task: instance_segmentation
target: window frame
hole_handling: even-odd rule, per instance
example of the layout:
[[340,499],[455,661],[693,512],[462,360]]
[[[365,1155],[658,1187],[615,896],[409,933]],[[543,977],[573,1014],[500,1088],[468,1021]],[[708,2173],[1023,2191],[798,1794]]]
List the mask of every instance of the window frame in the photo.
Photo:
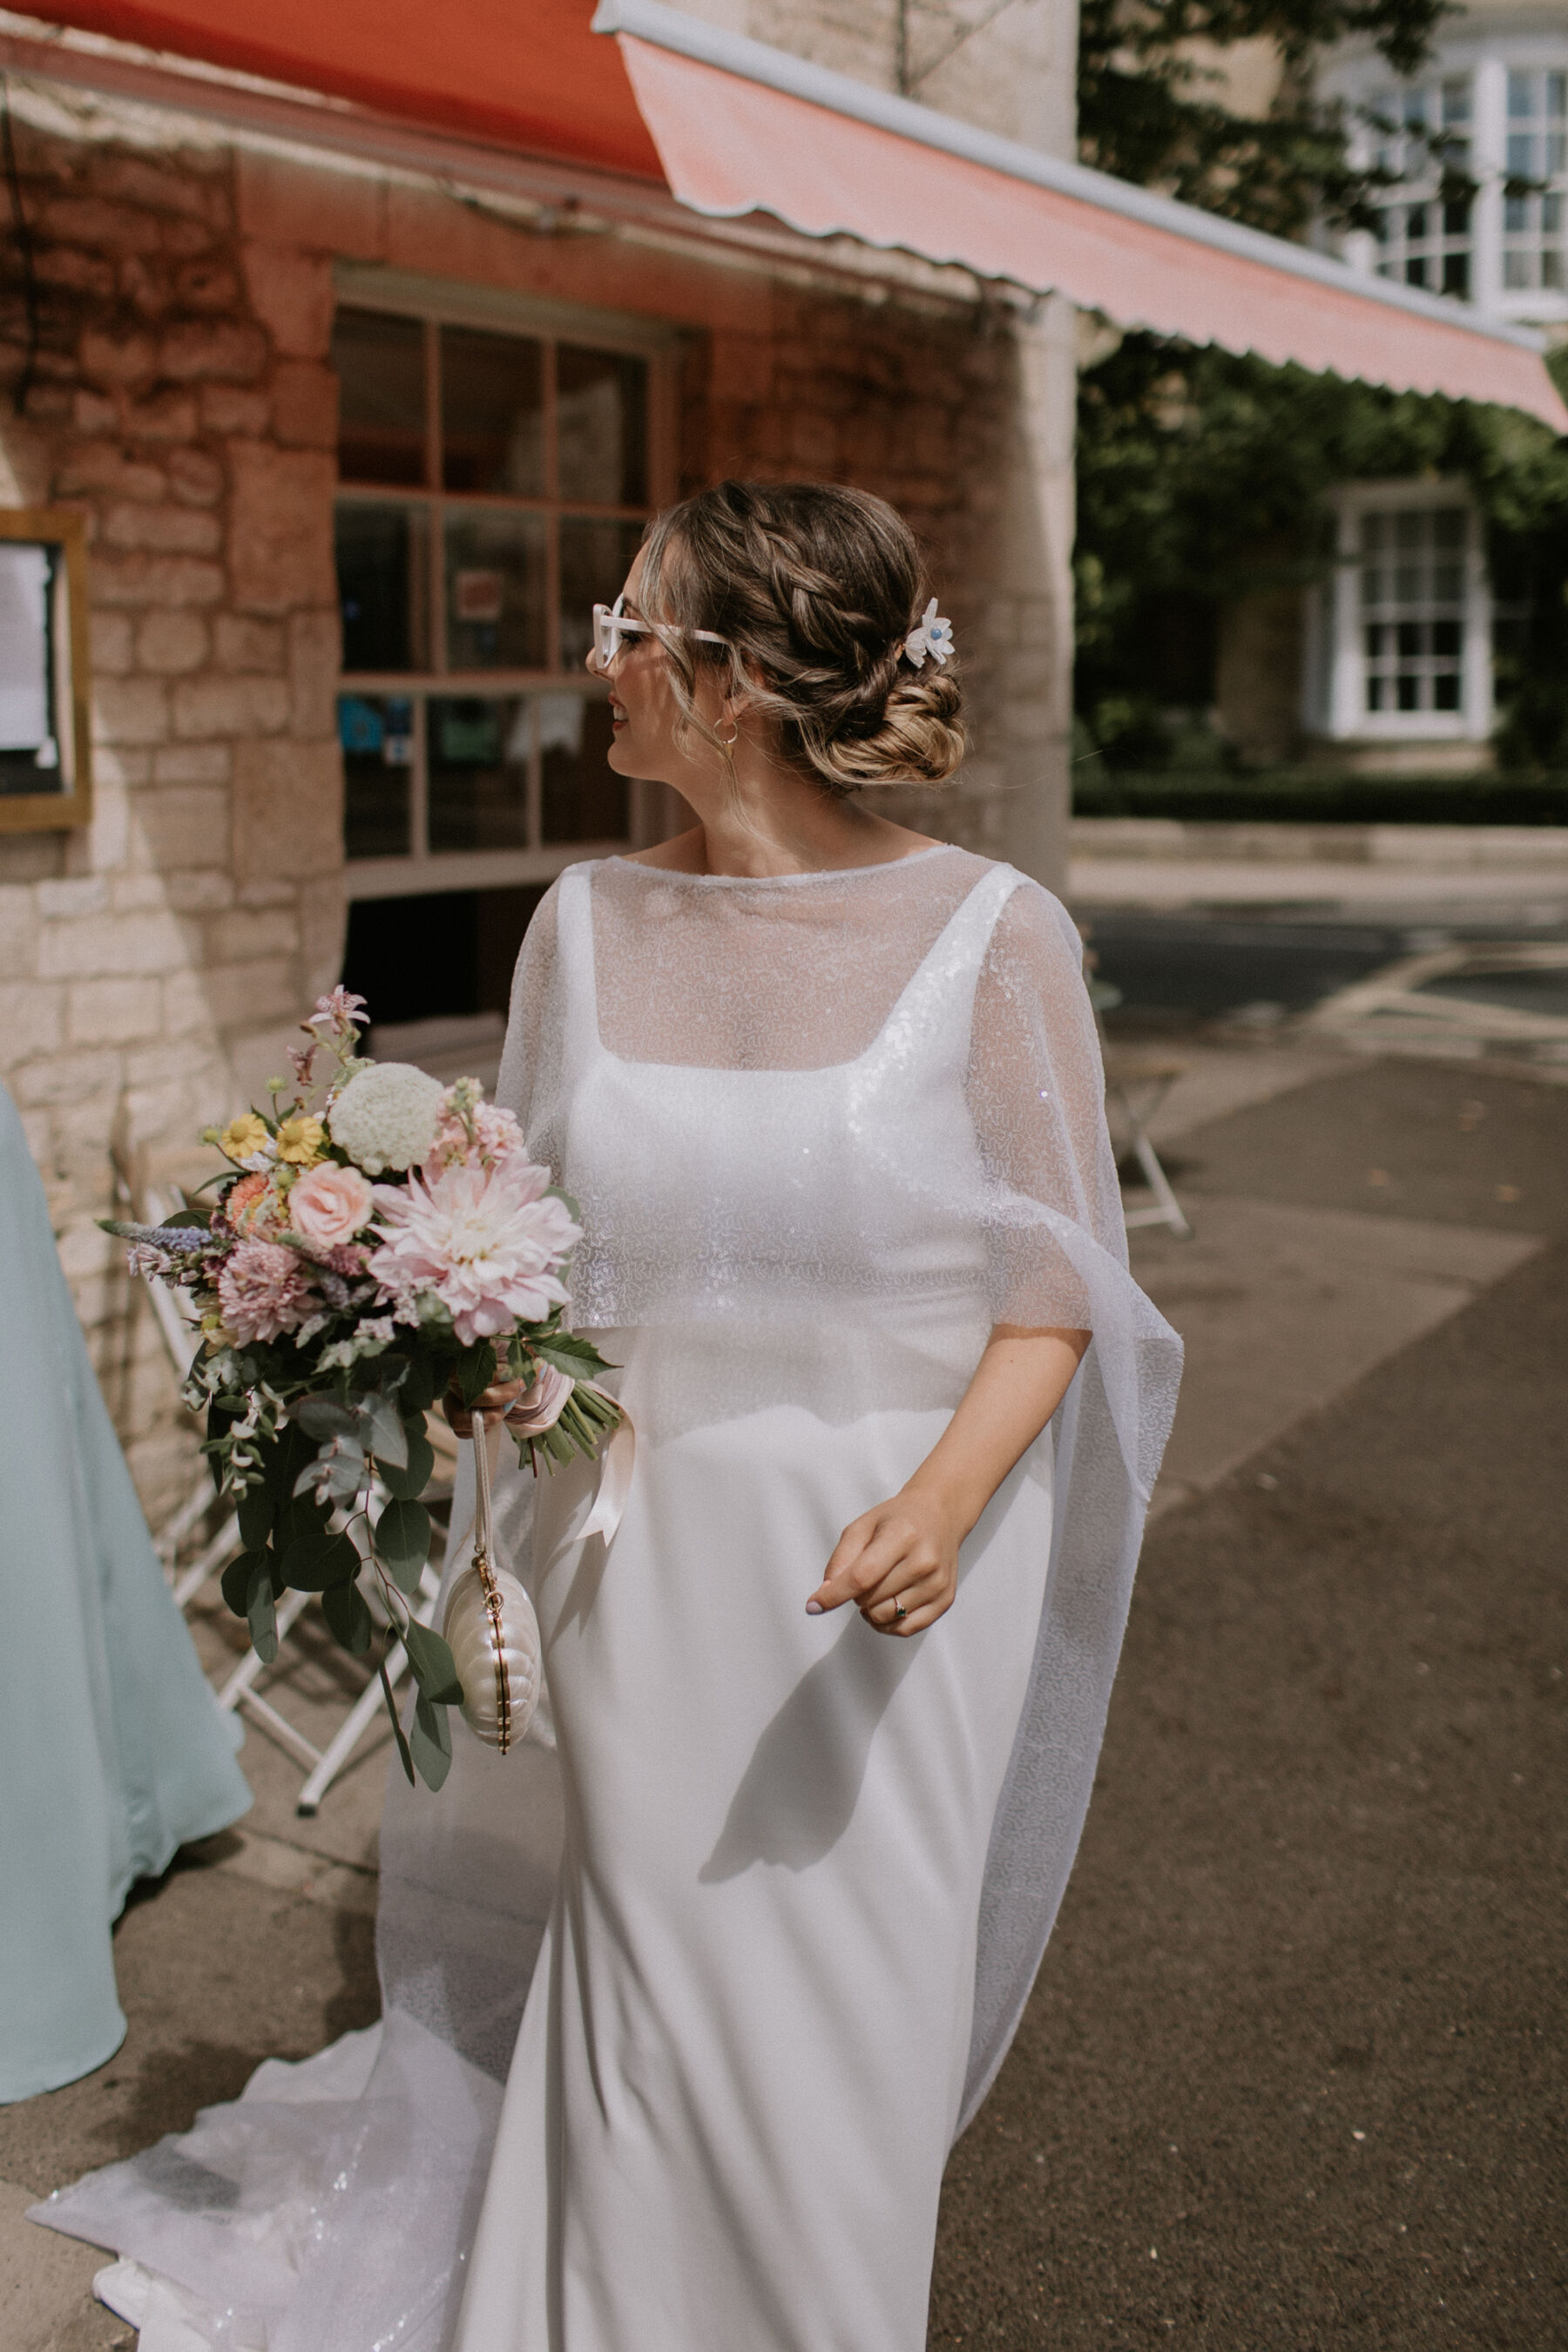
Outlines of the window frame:
[[[1486,741],[1493,730],[1491,639],[1492,601],[1478,512],[1467,484],[1456,480],[1350,484],[1332,494],[1329,502],[1334,520],[1333,571],[1318,590],[1308,592],[1304,725],[1309,732],[1340,742]],[[1367,659],[1363,636],[1361,523],[1367,514],[1393,514],[1439,508],[1460,508],[1468,518],[1465,547],[1459,706],[1458,710],[1370,710],[1366,706]]]
[[75,509],[0,509],[0,541],[47,547],[60,552],[53,584],[53,694],[62,789],[50,793],[0,793],[0,834],[76,829],[90,823],[93,813],[86,522]]
[[[544,666],[446,670],[446,533],[447,518],[465,509],[639,523],[675,496],[679,362],[683,331],[668,322],[489,288],[459,285],[365,264],[338,263],[333,271],[335,306],[414,319],[426,328],[426,470],[422,486],[363,484],[340,478],[333,488],[333,518],[344,504],[424,511],[430,667],[400,671],[340,669],[338,695],[405,699],[413,707],[414,749],[410,778],[410,853],[344,860],[345,892],[350,901],[546,883],[573,862],[626,850],[648,830],[650,789],[631,782],[627,835],[509,849],[437,851],[428,846],[427,706],[442,697],[504,698],[568,693],[601,700],[580,667],[566,668],[561,653],[558,532],[548,530],[545,588]],[[546,484],[554,478],[554,345],[567,343],[638,357],[647,366],[647,504],[636,507],[562,498],[448,490],[441,480],[438,334],[442,326],[468,327],[533,340],[545,345],[543,430],[547,446]],[[537,838],[540,817],[540,729],[533,726],[529,780],[530,829]]]
[[[1486,314],[1547,328],[1568,320],[1568,173],[1552,173],[1547,194],[1561,198],[1561,231],[1547,232],[1540,226],[1541,196],[1526,199],[1532,225],[1529,231],[1510,231],[1506,225],[1510,75],[1568,73],[1568,37],[1551,30],[1506,30],[1459,18],[1415,81],[1396,85],[1398,93],[1439,89],[1444,81],[1468,79],[1470,87],[1468,172],[1477,190],[1470,204],[1468,303]],[[1344,101],[1354,122],[1351,151],[1356,163],[1368,166],[1390,142],[1373,129],[1364,115],[1392,86],[1386,62],[1358,45],[1324,74],[1324,92]],[[1542,250],[1547,245],[1563,255],[1563,285],[1505,286],[1509,250]],[[1367,231],[1356,230],[1330,238],[1352,267],[1373,274],[1392,253]],[[1394,211],[1428,199],[1434,176],[1423,172],[1387,194]],[[1542,114],[1520,124],[1536,132],[1552,126]]]

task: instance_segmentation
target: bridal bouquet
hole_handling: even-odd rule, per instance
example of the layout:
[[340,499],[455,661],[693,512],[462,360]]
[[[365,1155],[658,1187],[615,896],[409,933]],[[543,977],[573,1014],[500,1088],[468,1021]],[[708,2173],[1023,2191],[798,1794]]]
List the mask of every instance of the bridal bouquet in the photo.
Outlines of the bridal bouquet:
[[[405,1771],[439,1788],[451,1757],[448,1707],[465,1703],[451,1648],[414,1613],[433,1529],[420,1496],[435,1465],[425,1414],[447,1390],[468,1406],[498,1380],[527,1383],[506,1420],[533,1468],[595,1453],[621,1416],[592,1376],[609,1368],[595,1348],[563,1328],[565,1261],[581,1234],[574,1204],[529,1158],[518,1121],[468,1078],[447,1087],[411,1064],[378,1063],[358,1055],[364,1001],[338,987],[302,1025],[310,1042],[290,1053],[294,1082],[271,1081],[268,1106],[205,1132],[227,1164],[205,1185],[214,1202],[157,1227],[103,1221],[131,1243],[132,1271],[160,1277],[189,1294],[204,1337],[183,1394],[204,1415],[214,1483],[236,1502],[243,1549],[223,1573],[222,1592],[266,1662],[277,1655],[275,1602],[287,1589],[318,1592],[331,1633],[353,1654],[368,1654],[376,1627],[362,1585],[372,1578],[384,1623],[380,1671]],[[403,1642],[418,1694],[409,1738],[399,1724],[384,1660],[394,1639]]]

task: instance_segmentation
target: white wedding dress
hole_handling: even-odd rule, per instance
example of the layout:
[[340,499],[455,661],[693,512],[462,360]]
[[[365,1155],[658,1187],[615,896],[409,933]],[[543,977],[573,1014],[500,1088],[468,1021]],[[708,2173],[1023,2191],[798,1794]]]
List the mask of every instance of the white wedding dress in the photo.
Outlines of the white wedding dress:
[[[549,1699],[535,1738],[506,1760],[468,1740],[441,1794],[392,1788],[383,1846],[384,2027],[294,2069],[272,2068],[183,2137],[63,2192],[38,2217],[121,2250],[121,2294],[154,2352],[182,2342],[321,2352],[921,2352],[940,2181],[948,2149],[1000,2064],[1037,1967],[1086,1810],[1146,1501],[1173,1408],[1180,1344],[1131,1282],[1076,936],[1057,902],[1009,869],[942,847],[880,867],[769,879],[679,877],[619,858],[569,871],[540,908],[521,959],[500,1094],[583,1208],[574,1319],[601,1340],[637,1430],[636,1474],[614,1538],[580,1536],[595,1497],[593,1466],[505,1483],[502,1522],[542,1620]],[[804,1606],[845,1523],[899,1488],[940,1435],[996,1321],[1092,1328],[1095,1341],[1057,1422],[1007,1479],[963,1550],[958,1600],[938,1625],[907,1641],[875,1634],[850,1611],[808,1618]]]

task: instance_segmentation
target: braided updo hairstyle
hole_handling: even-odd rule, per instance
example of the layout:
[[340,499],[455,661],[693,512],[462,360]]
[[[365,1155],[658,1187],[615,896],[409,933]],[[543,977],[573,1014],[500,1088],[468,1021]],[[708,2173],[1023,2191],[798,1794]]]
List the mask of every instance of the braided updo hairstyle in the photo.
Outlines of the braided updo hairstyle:
[[[946,782],[963,759],[962,690],[952,658],[944,665],[930,655],[919,669],[901,657],[904,640],[918,625],[931,592],[915,536],[889,504],[864,491],[822,485],[729,481],[701,491],[655,518],[645,533],[643,611],[666,646],[680,727],[719,742],[692,703],[699,668],[717,673],[725,697],[743,698],[778,723],[784,759],[840,797],[866,785]],[[719,634],[724,646],[705,645],[686,633],[700,628]]]

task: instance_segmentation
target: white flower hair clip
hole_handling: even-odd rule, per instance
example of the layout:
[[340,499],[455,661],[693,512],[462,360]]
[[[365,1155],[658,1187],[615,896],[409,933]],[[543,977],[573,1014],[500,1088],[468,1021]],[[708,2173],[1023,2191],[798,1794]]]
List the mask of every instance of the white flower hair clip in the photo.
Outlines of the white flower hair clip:
[[954,649],[952,621],[938,614],[936,599],[933,595],[926,606],[920,624],[905,640],[901,655],[917,669],[922,667],[928,654],[943,665]]

